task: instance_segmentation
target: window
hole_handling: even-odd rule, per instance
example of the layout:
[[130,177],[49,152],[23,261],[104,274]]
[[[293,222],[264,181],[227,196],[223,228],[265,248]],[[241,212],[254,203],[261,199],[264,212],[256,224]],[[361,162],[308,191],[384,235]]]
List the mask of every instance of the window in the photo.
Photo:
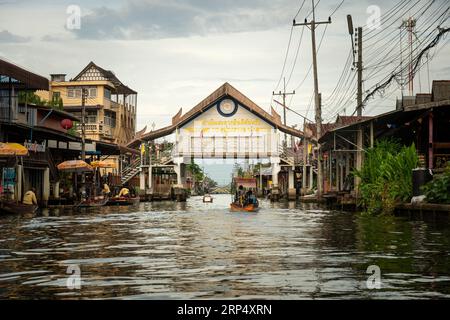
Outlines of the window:
[[111,90],[107,89],[109,88],[104,88],[104,97],[110,100],[111,100]]
[[104,113],[104,124],[109,126],[113,128],[117,127],[116,126],[116,112],[108,110],[105,110]]
[[88,90],[88,98],[96,98],[97,96],[97,88],[93,87],[94,88],[90,88],[86,89]]
[[61,95],[60,92],[53,92],[52,94],[52,98],[56,100],[57,99],[59,99]]
[[68,98],[76,98],[80,99],[81,97],[81,88],[75,87],[70,87],[68,88],[68,92],[67,94]]
[[37,124],[36,119],[37,110],[35,109],[29,109],[27,115],[27,124],[33,126],[35,126]]
[[86,123],[97,123],[97,112],[95,109],[94,111],[90,110],[88,111],[86,111]]
[[[68,98],[74,98],[81,99],[82,89],[81,87],[69,87],[68,90],[67,94]],[[97,88],[95,87],[87,87],[89,88],[85,88],[87,92],[87,98],[96,98],[97,96]]]

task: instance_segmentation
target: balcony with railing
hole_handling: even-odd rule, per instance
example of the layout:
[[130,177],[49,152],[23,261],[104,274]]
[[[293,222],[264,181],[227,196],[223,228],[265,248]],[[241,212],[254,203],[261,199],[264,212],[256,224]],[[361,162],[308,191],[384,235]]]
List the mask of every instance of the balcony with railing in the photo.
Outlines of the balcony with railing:
[[198,136],[187,136],[180,138],[175,144],[172,154],[173,157],[184,156],[190,156],[206,158],[222,158],[227,157],[236,158],[261,158],[273,156],[278,156],[278,137],[275,133],[261,136],[210,136],[206,137]]
[[[87,123],[85,126],[86,135],[98,135],[104,138],[111,139],[115,138],[114,137],[114,128],[108,125],[100,123]],[[81,125],[79,125],[78,128],[78,132],[81,133]]]

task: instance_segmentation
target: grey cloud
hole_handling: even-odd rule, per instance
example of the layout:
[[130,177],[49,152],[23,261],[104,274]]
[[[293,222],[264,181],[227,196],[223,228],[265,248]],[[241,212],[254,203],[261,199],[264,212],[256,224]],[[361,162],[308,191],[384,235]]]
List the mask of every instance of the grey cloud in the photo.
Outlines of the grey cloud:
[[22,43],[30,41],[31,38],[29,37],[25,37],[17,35],[14,34],[6,30],[2,30],[4,31],[0,31],[0,43]]
[[57,42],[64,41],[70,39],[70,36],[66,34],[49,34],[47,35],[43,35],[45,36],[41,37],[41,40],[47,42]]
[[195,35],[205,35],[213,33],[227,33],[249,31],[265,30],[282,25],[288,25],[292,18],[292,12],[296,10],[299,4],[299,0],[275,0],[270,2],[261,0],[237,1],[239,0],[221,1],[183,0],[130,0],[118,9],[106,7],[95,8],[91,13],[82,17],[81,24],[81,29],[74,31],[78,38],[93,39],[155,39],[190,36]]

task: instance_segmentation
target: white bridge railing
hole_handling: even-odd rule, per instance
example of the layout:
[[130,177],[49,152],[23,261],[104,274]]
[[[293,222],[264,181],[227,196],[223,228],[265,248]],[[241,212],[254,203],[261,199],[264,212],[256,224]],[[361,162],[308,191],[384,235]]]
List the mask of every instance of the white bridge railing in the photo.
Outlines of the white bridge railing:
[[254,136],[208,136],[204,137],[200,136],[179,135],[173,149],[172,156],[177,157],[181,156],[186,157],[217,158],[264,158],[272,156],[278,156],[279,152],[279,139],[277,134],[269,134]]

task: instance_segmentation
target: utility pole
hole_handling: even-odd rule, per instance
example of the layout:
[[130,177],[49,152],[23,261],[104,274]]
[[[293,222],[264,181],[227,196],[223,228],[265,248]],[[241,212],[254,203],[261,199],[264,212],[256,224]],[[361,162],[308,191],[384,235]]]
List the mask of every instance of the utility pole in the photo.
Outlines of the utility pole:
[[304,135],[303,140],[303,162],[302,181],[302,187],[304,192],[306,191],[307,179],[307,165],[308,153],[307,155],[308,149],[308,140],[306,137],[306,120],[304,117],[303,127],[303,131]]
[[414,29],[416,25],[416,19],[409,17],[408,20],[407,20],[403,22],[405,28],[406,26],[409,36],[409,76],[408,74],[409,80],[409,96],[413,96],[414,92],[414,88],[413,86],[414,82],[413,67],[413,60],[412,56],[413,52],[413,35]]
[[356,35],[355,34],[356,39],[358,55],[357,68],[357,115],[358,117],[362,116],[362,62],[362,27],[358,27]]
[[[82,140],[81,153],[81,160],[84,161],[86,160],[85,147],[85,129],[86,111],[85,107],[86,97],[86,89],[82,86],[81,93],[81,104],[82,108],[81,125]],[[82,180],[83,186],[85,183],[85,174],[83,171],[82,176]]]
[[[360,117],[362,116],[362,55],[362,27],[359,27],[355,30],[357,31],[356,35],[357,48],[358,52],[357,71],[357,116]],[[361,171],[362,165],[362,159],[363,153],[362,155],[363,143],[363,127],[359,124],[357,132],[357,137],[356,142],[357,142],[356,163],[356,169]],[[356,190],[358,197],[359,195],[359,186],[361,182],[360,178],[356,176],[354,183]]]
[[[286,86],[285,77],[283,77],[283,92],[279,91],[278,93],[273,92],[273,95],[276,96],[282,96],[283,100],[283,122],[285,126],[287,125],[286,120],[286,96],[289,95],[293,95],[295,94],[295,90],[292,92],[286,92]],[[287,135],[285,132],[284,137],[284,144],[287,145]]]
[[321,136],[321,125],[322,127],[321,108],[319,95],[318,82],[317,68],[316,45],[315,30],[317,25],[324,24],[331,24],[331,17],[328,18],[328,21],[316,22],[315,19],[315,9],[314,0],[312,0],[312,9],[313,19],[309,22],[305,19],[305,23],[296,23],[295,19],[292,26],[307,26],[311,29],[312,47],[313,70],[314,82],[315,111],[316,130],[316,134],[318,150],[318,163],[317,186],[317,195],[319,199],[322,195],[323,183],[323,179],[321,159],[320,145],[318,141]]
[[[360,27],[353,29],[352,15],[347,15],[347,19],[348,29],[351,39],[353,59],[353,65],[357,70],[357,103],[356,108],[357,116],[362,116],[362,73],[363,69],[362,56],[362,27]],[[355,54],[357,51],[357,61],[355,61]],[[355,31],[355,39],[353,39],[354,29]],[[357,48],[355,51],[355,44],[356,43]]]

